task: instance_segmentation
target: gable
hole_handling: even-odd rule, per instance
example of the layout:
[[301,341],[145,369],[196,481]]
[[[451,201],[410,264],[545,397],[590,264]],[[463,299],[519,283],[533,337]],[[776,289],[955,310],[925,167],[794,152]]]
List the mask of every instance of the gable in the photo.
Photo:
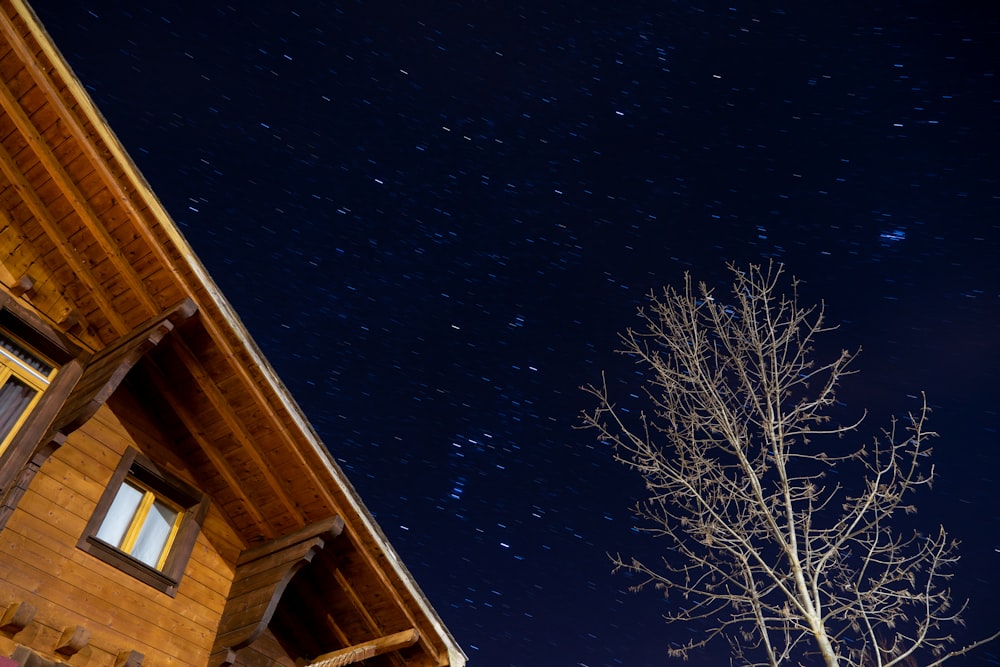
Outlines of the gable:
[[[464,665],[463,655],[326,449],[30,11],[20,0],[0,1],[0,293],[72,352],[56,376],[61,391],[31,415],[31,428],[22,431],[15,464],[0,472],[0,492],[17,508],[17,494],[35,494],[47,467],[74,450],[107,411],[151,419],[161,444],[142,443],[142,428],[134,431],[134,445],[148,450],[212,496],[209,517],[227,537],[220,561],[233,569],[241,554],[338,517],[345,524],[341,535],[303,570],[327,587],[329,595],[298,607],[320,618],[336,608],[338,620],[327,628],[320,650],[347,648],[413,629],[415,643],[392,650],[385,664]],[[294,585],[290,599],[303,598],[302,586]],[[282,632],[263,632],[279,642]],[[145,335],[157,331],[155,342]]]

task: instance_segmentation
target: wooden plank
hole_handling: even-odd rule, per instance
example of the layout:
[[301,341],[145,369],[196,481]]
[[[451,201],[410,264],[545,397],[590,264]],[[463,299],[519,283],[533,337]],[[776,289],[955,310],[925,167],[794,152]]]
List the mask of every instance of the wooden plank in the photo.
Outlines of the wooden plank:
[[31,210],[32,215],[40,224],[46,233],[59,247],[61,256],[90,292],[90,296],[99,304],[102,312],[118,335],[124,334],[128,329],[114,310],[111,303],[99,288],[97,282],[87,269],[85,260],[79,256],[74,247],[70,245],[64,234],[56,227],[47,210],[23,175],[20,166],[16,164],[5,149],[0,148],[0,169],[19,191],[25,203]]
[[344,528],[344,521],[338,516],[331,516],[306,526],[299,530],[275,539],[266,544],[246,550],[241,555],[237,564],[242,566],[258,559],[268,557],[293,545],[307,541],[315,537],[320,537],[324,539],[334,539],[341,534]]
[[[67,539],[74,543],[92,512],[103,491],[110,475],[120,458],[119,453],[131,444],[125,423],[107,407],[102,407],[97,416],[83,427],[91,432],[73,438],[43,467],[31,488],[33,493],[68,509],[78,517],[76,525],[69,529]],[[242,546],[225,522],[219,520],[217,515],[208,526],[226,530],[227,536],[224,541],[230,544],[228,569],[216,556],[208,567],[199,567],[199,554],[208,553],[207,549],[196,550],[189,565],[190,575],[209,581],[218,576],[209,574],[229,570],[224,585],[218,586],[214,605],[224,604],[232,572],[232,563],[237,558]],[[139,432],[147,441],[141,447],[163,449],[164,435],[146,419],[137,405],[117,400],[116,409],[128,407],[127,422],[142,422],[132,432]],[[111,457],[101,462],[87,454],[99,454],[107,451],[109,441],[115,443]],[[71,503],[78,489],[83,489],[87,492]],[[31,504],[37,496],[33,494],[26,509],[32,511]],[[95,439],[90,435],[99,435],[104,442]],[[187,471],[178,471],[185,478]]]
[[[226,598],[225,586],[230,579],[224,575],[225,571],[213,571],[198,559],[192,558],[188,563],[184,574],[179,583],[177,597],[188,600],[211,612],[214,617],[221,614],[225,606]],[[205,536],[201,536],[196,547],[204,546]]]
[[26,93],[35,85],[29,73],[24,67],[20,67],[15,70],[8,70],[14,73],[8,80],[8,84],[13,92],[16,100]]
[[334,573],[334,579],[341,588],[347,598],[350,602],[357,616],[362,619],[369,633],[374,634],[378,634],[380,624],[371,613],[365,603],[357,593],[349,580],[344,574],[343,570],[337,569]]
[[[210,645],[218,616],[188,599],[171,598],[92,558],[78,560],[74,551],[71,558],[53,555],[53,543],[40,533],[32,532],[39,541],[7,527],[0,547],[7,555],[4,564],[17,566],[8,575],[8,582],[38,595],[31,600],[41,610],[42,604],[33,600],[44,600],[73,613],[78,623],[101,627],[114,626],[138,638],[145,634],[147,638],[205,648]],[[158,619],[155,625],[149,624],[148,619]]]
[[[81,494],[72,486],[54,478],[43,472],[39,472],[32,481],[28,491],[36,493],[52,502],[66,513],[73,515],[86,522],[92,509],[103,490],[103,486],[95,482],[91,482],[85,489],[85,494]],[[90,496],[94,491],[98,494],[96,498]]]
[[271,464],[262,458],[255,440],[247,429],[246,425],[233,411],[228,400],[219,387],[215,378],[211,378],[198,359],[180,337],[174,337],[171,341],[171,350],[177,352],[181,361],[200,389],[223,420],[226,430],[233,435],[256,466],[263,482],[282,505],[283,510],[292,516],[298,518],[298,514],[295,503],[289,498],[285,489],[273,475]]
[[26,515],[23,521],[35,523],[35,529],[42,533],[55,535],[55,530],[62,536],[61,540],[75,545],[77,539],[86,526],[86,520],[74,514],[64,511],[59,507],[53,504],[34,489],[32,484],[25,492],[23,497],[15,510],[14,517],[21,511]]
[[68,511],[84,517],[86,513],[86,508],[97,503],[105,487],[100,481],[86,475],[78,474],[74,471],[70,474],[63,474],[61,470],[56,469],[44,464],[32,484],[39,484],[38,491],[43,495],[57,497],[65,497],[69,500],[68,494],[72,495],[73,502],[65,506]]
[[[92,665],[106,667],[114,664],[114,657],[123,646],[145,654],[149,665],[162,664],[204,666],[207,656],[199,644],[195,642],[185,642],[182,638],[161,633],[138,632],[132,633],[113,621],[107,624],[90,623],[87,627],[92,630],[91,650],[98,650],[103,659],[93,662],[87,656],[88,650],[72,659],[73,665]],[[50,659],[56,659],[55,654],[40,648],[54,646],[64,627],[79,622],[80,618],[74,610],[48,600],[35,598],[41,619],[37,619],[15,638],[18,645],[30,646]],[[21,589],[20,595],[31,595]],[[16,587],[11,592],[19,592]]]
[[[332,583],[332,570],[326,555],[322,553],[318,555],[319,561],[309,565],[310,571],[308,579],[298,578],[293,580],[286,595],[291,595],[290,602],[294,603],[295,612],[305,618],[305,622],[296,619],[288,623],[295,632],[310,634],[316,639],[332,636],[334,640],[333,646],[347,646],[353,643],[349,635],[339,622],[353,616],[353,612],[348,603]],[[323,576],[316,575],[317,568],[322,568]],[[371,635],[366,633],[357,635],[358,639]]]
[[162,372],[151,360],[147,360],[146,367],[150,371],[149,375],[166,401],[199,446],[216,471],[224,478],[227,485],[245,512],[251,516],[254,522],[268,538],[274,537],[274,533],[265,519],[257,510],[255,504],[251,502],[245,491],[244,481],[235,475],[228,464],[216,450],[212,443],[205,438],[202,432],[201,423],[193,418],[188,409],[188,403],[193,397],[189,395],[184,403],[174,395],[173,389],[165,379]]
[[268,628],[252,645],[239,651],[236,664],[242,667],[294,667],[298,664],[288,653],[282,644]]
[[[74,548],[62,553],[51,551],[62,543],[59,535],[46,530],[38,523],[26,521],[23,528],[31,533],[26,535],[20,529],[3,541],[4,548],[17,550],[22,560],[14,565],[15,583],[23,585],[33,581],[38,593],[52,602],[74,609],[73,599],[89,606],[76,608],[83,616],[102,623],[132,623],[139,627],[150,619],[157,619],[159,626],[177,628],[178,636],[185,637],[186,633],[207,631],[214,634],[221,609],[215,606],[207,606],[197,599],[181,595],[171,598]],[[30,566],[50,577],[58,579],[60,583],[54,583],[24,568]],[[126,618],[121,617],[122,609],[131,615]]]
[[[123,187],[118,177],[109,167],[107,154],[99,151],[93,140],[96,134],[104,138],[109,147],[115,144],[113,137],[103,137],[107,130],[99,125],[90,133],[81,121],[82,109],[75,105],[68,106],[65,95],[72,99],[82,94],[76,81],[64,80],[62,90],[52,78],[62,71],[52,67],[45,68],[40,63],[59,56],[48,53],[44,41],[40,45],[41,51],[35,54],[18,38],[10,19],[0,20],[0,31],[8,37],[17,56],[24,64],[24,68],[54,106],[57,114],[66,126],[66,131],[81,142],[81,148],[96,171],[97,178],[111,189],[111,193],[122,205],[129,214],[139,220],[143,220],[132,201],[132,197]],[[157,251],[161,242],[155,238],[147,236],[150,247]],[[81,190],[88,191],[87,186],[81,183]],[[137,229],[142,230],[142,225],[136,225]]]
[[419,640],[420,634],[415,628],[402,631],[320,655],[306,667],[340,667],[358,663],[365,660],[411,646]]
[[[73,546],[85,527],[97,501],[79,502],[73,506],[75,511],[71,513],[77,521],[51,521],[50,517],[71,506],[61,494],[52,494],[49,485],[59,485],[47,475],[39,474],[22,501],[20,508],[35,521],[25,520],[41,535],[54,544],[64,543]],[[203,529],[190,558],[180,585],[178,596],[188,598],[220,614],[224,608],[233,574],[232,559],[226,564],[212,547],[212,535]],[[68,546],[64,553],[75,554],[74,550]]]
[[22,100],[22,106],[27,111],[31,121],[45,140],[54,150],[64,142],[70,136],[59,121],[58,115],[49,103],[42,89],[36,86],[33,90],[34,98]]
[[[214,501],[210,507],[202,526],[203,531],[208,535],[212,536],[211,540],[215,552],[222,561],[215,566],[222,566],[221,562],[229,570],[235,570],[235,564],[240,554],[246,547],[229,521],[227,517]],[[211,564],[217,561],[210,561]]]
[[[110,437],[108,432],[100,430],[93,420],[82,428],[72,433],[63,446],[53,454],[50,461],[64,461],[70,468],[82,471],[99,481],[106,482],[131,443],[129,439],[118,437]],[[83,458],[92,458],[93,463]]]
[[[384,554],[379,558],[375,556],[353,531],[345,531],[345,537],[349,537],[354,548],[341,548],[337,553],[341,560],[342,570],[338,570],[338,575],[343,571],[350,572],[346,581],[353,582],[352,587],[361,591],[355,593],[359,600],[374,601],[382,600],[384,607],[377,610],[380,618],[391,609],[405,617],[407,625],[420,629],[425,627],[421,634],[420,644],[427,654],[437,661],[443,660],[440,648],[430,641],[430,637],[434,636],[432,628],[427,628],[428,620],[423,616],[418,620],[414,604],[409,590],[398,582],[398,574],[389,568]],[[369,608],[375,608],[376,604],[370,604]]]
[[[343,522],[337,517],[330,518],[247,551],[240,558],[213,650],[214,655],[241,649],[255,641],[266,628],[295,574],[343,530]],[[313,585],[322,585],[318,580]]]
[[254,593],[262,589],[267,593],[260,598],[267,604],[272,599],[275,589],[283,579],[286,584],[294,572],[313,556],[318,549],[322,548],[320,540],[312,540],[289,548],[277,554],[238,567],[235,572],[235,578],[228,597],[233,600],[239,599],[243,602],[251,600]]
[[[31,304],[42,312],[48,314],[55,312],[67,312],[70,308],[62,294],[64,290],[54,271],[50,269],[50,263],[47,259],[47,252],[56,252],[54,246],[43,236],[39,239],[32,239],[32,229],[39,230],[36,238],[41,231],[32,219],[24,220],[17,218],[17,209],[0,210],[0,225],[4,226],[6,234],[11,234],[12,238],[2,246],[8,254],[8,258],[4,260],[17,277],[28,273],[35,282],[35,291]],[[15,208],[26,210],[22,201],[18,198]],[[63,318],[56,316],[54,321],[59,321]]]
[[[210,547],[210,536],[203,533],[198,539],[195,550],[188,562],[179,587],[178,597],[185,597],[220,614],[225,605],[227,593],[232,576],[232,568],[228,569],[216,558],[207,558],[213,551]],[[90,516],[81,517],[75,513],[76,522],[50,522],[49,517],[59,509],[68,507],[63,497],[44,495],[47,489],[40,474],[23,500],[21,509],[32,518],[33,530],[56,543],[63,542],[74,545]],[[87,503],[86,507],[92,509],[95,503]],[[39,496],[44,497],[44,502],[39,502]]]

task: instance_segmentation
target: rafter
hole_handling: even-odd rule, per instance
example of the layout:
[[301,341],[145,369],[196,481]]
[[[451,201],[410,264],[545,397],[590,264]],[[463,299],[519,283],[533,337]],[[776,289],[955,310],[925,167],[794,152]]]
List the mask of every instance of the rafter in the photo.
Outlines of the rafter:
[[103,314],[119,336],[125,334],[129,329],[106,295],[105,291],[87,266],[87,262],[82,258],[53,219],[47,208],[38,196],[35,190],[27,181],[20,168],[4,146],[0,145],[0,168],[9,182],[17,189],[20,196],[38,223],[55,244],[59,253],[87,288],[90,297],[94,299]]
[[148,316],[154,315],[159,309],[140,279],[131,263],[123,260],[120,251],[120,244],[115,241],[101,222],[101,217],[93,208],[66,171],[61,162],[54,154],[8,86],[0,81],[0,103],[34,153],[58,186],[81,220],[95,222],[86,228],[92,234],[102,250],[115,267],[117,273],[123,277],[136,297],[145,308]]
[[175,395],[159,366],[148,357],[144,365],[158,392],[167,402],[182,424],[223,479],[230,490],[234,493],[246,512],[267,538],[273,538],[275,534],[255,505],[243,490],[243,484],[230,468],[223,456],[206,438],[198,421],[189,411],[185,403]]
[[321,655],[306,667],[343,667],[361,662],[370,658],[411,646],[418,641],[420,634],[415,628],[405,630]]
[[348,580],[341,569],[337,568],[334,572],[334,578],[337,583],[344,591],[351,604],[357,611],[359,615],[363,618],[366,625],[372,633],[378,633],[378,624]]
[[341,534],[345,525],[341,517],[333,516],[276,539],[246,550],[239,556],[233,582],[215,640],[210,665],[234,665],[237,650],[252,644],[263,634],[271,620],[281,598],[295,574]]
[[[379,566],[379,562],[364,548],[358,545],[355,551],[365,563],[372,574],[385,591],[388,591],[392,599],[409,624],[415,627],[419,625],[409,606],[405,604],[399,593],[400,589],[389,580],[385,569]],[[421,633],[419,640],[426,653],[441,665],[442,657],[436,647]],[[337,572],[338,582],[342,582],[354,599],[361,600],[349,585],[338,568]]]
[[224,421],[228,430],[238,442],[259,470],[262,476],[283,507],[298,520],[302,520],[301,513],[295,504],[289,497],[283,486],[272,472],[272,464],[264,460],[255,440],[248,431],[245,423],[235,412],[230,404],[195,355],[180,337],[175,337],[172,341],[173,348],[179,355],[180,359],[214,409]]
[[[343,590],[358,614],[363,619],[371,634],[378,636],[382,630],[379,624],[339,567],[334,570],[334,579]],[[409,622],[414,623],[412,619],[398,599],[391,587],[387,590]],[[405,667],[405,662],[400,661],[398,656],[392,656],[394,662]],[[428,645],[427,652],[436,657],[436,652],[433,647]],[[413,643],[417,641],[423,641],[422,635],[417,633]],[[319,663],[320,657],[314,663]],[[352,663],[340,663],[344,665]]]

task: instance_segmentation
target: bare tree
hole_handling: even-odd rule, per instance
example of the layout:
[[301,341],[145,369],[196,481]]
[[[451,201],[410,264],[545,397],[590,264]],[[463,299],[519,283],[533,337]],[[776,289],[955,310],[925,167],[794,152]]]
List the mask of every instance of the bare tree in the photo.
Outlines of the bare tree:
[[838,384],[851,370],[857,352],[845,351],[828,363],[814,361],[814,339],[831,329],[824,321],[824,306],[801,307],[793,279],[789,296],[782,294],[782,266],[773,264],[741,271],[732,266],[733,291],[724,295],[686,277],[683,291],[667,288],[640,311],[643,328],[622,334],[623,353],[637,361],[649,410],[637,413],[616,404],[606,385],[584,387],[599,403],[582,421],[615,447],[615,458],[644,477],[647,497],[635,507],[646,531],[666,540],[667,554],[657,564],[614,555],[615,566],[640,578],[638,589],[652,584],[677,598],[667,621],[703,621],[710,630],[669,652],[681,657],[719,637],[727,639],[739,664],[778,666],[820,656],[825,666],[888,667],[919,663],[933,667],[999,636],[954,649],[950,631],[966,605],[953,608],[947,582],[957,558],[956,544],[941,527],[930,535],[901,529],[902,515],[915,513],[909,495],[932,481],[926,401],[904,421],[895,420],[871,443],[858,447],[845,444],[864,418],[843,426],[833,421]]

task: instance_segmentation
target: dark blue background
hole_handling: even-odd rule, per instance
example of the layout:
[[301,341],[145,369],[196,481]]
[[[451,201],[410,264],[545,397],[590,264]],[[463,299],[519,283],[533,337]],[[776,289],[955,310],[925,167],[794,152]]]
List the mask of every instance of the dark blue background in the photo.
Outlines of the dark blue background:
[[[864,345],[859,369],[840,394],[850,408],[870,408],[869,432],[928,392],[933,407],[939,482],[919,500],[926,528],[944,520],[963,545],[955,591],[977,596],[957,637],[969,642],[995,628],[1000,540],[997,487],[1000,311],[999,20],[987,2],[701,3],[636,0],[612,3],[412,2],[39,2],[35,8],[115,130],[310,418],[476,666],[666,664],[666,643],[688,638],[688,628],[664,626],[657,592],[627,593],[628,578],[611,576],[606,551],[655,552],[658,545],[634,534],[628,509],[642,489],[587,432],[573,431],[577,413],[590,403],[576,388],[607,369],[628,380],[630,371],[611,351],[645,293],[690,271],[711,283],[725,279],[725,263],[778,259],[803,280],[806,300],[826,300],[831,320],[842,325],[817,351],[827,358],[844,346]],[[952,664],[997,664],[996,645]],[[691,664],[723,665],[726,648],[693,656]]]

